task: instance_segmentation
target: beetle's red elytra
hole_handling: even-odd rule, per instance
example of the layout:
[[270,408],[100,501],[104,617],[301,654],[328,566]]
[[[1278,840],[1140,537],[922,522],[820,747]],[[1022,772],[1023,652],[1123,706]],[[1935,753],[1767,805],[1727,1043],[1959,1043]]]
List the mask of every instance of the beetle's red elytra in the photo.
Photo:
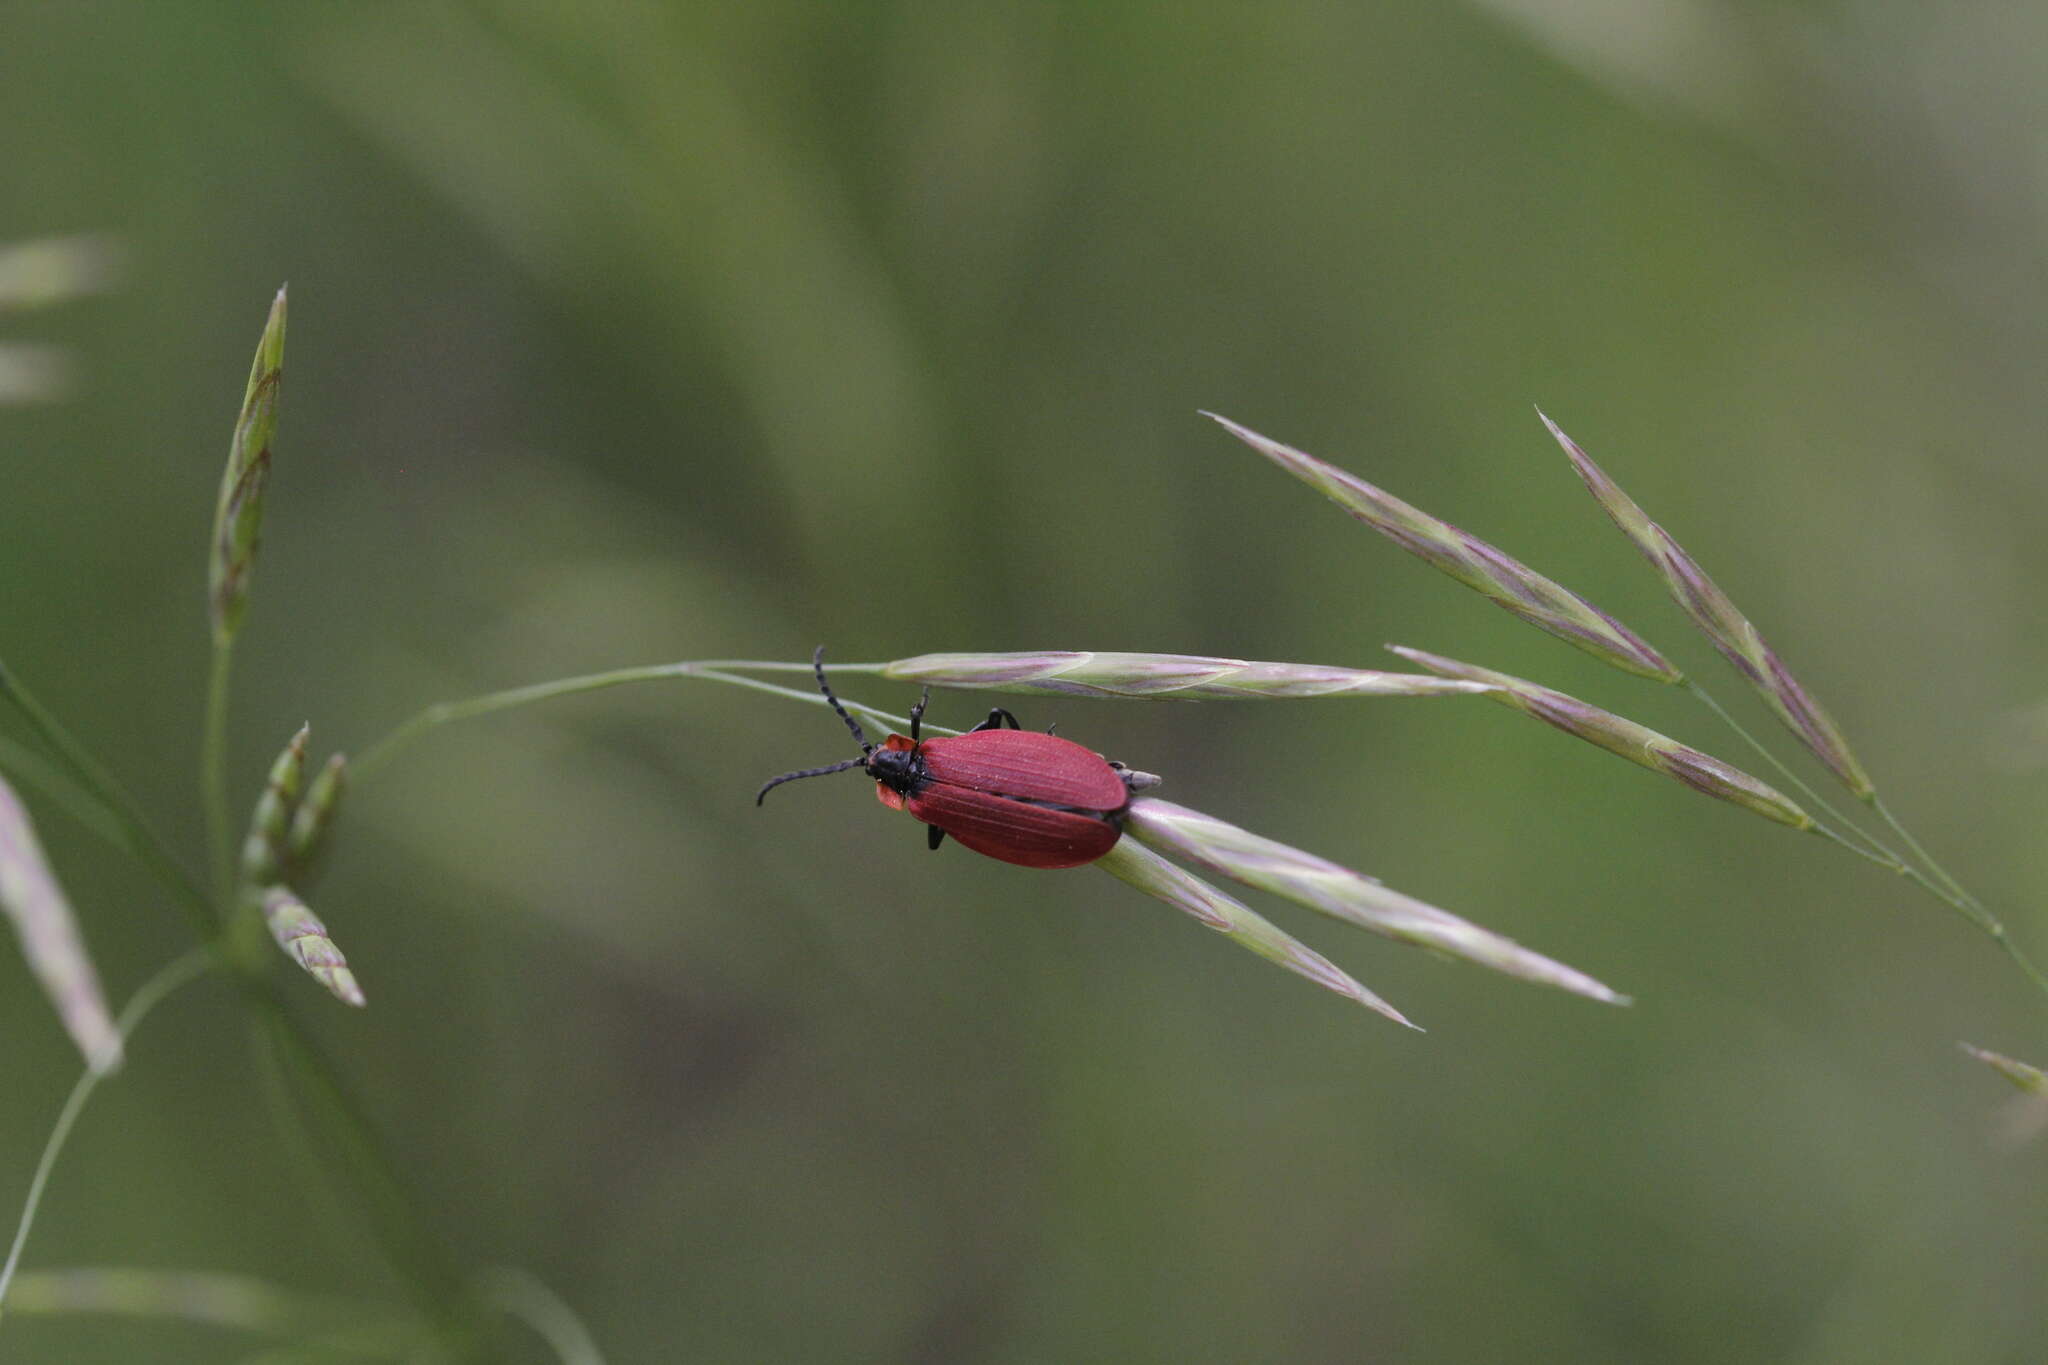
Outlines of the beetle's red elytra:
[[762,787],[756,803],[782,782],[859,768],[876,779],[879,801],[928,825],[928,846],[936,851],[948,833],[971,851],[1019,866],[1049,869],[1083,866],[1100,858],[1116,845],[1133,792],[1156,784],[1159,779],[1114,763],[1082,745],[1046,732],[1024,731],[1010,712],[996,707],[980,725],[961,735],[920,739],[919,731],[930,689],[911,710],[910,736],[892,734],[880,745],[872,744],[835,696],[823,671],[821,645],[812,660],[820,689],[863,749],[861,758],[777,776]]

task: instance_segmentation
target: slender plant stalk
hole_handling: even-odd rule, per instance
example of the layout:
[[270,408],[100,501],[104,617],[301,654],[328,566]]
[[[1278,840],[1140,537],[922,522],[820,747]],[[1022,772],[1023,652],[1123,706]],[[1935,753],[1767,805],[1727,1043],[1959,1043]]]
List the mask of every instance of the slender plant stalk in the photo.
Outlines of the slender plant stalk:
[[[1693,696],[1704,704],[1746,744],[1769,763],[1805,797],[1826,813],[1840,828],[1850,831],[1874,852],[1864,854],[1899,875],[1907,875],[1910,869],[1896,853],[1865,830],[1801,777],[1772,750],[1764,744],[1694,679],[1687,677],[1682,684]],[[1865,852],[1843,842],[1854,851]]]
[[1684,685],[1754,750],[1763,756],[1807,796],[1869,845],[1867,849],[1854,844],[1830,828],[1817,824],[1814,831],[1835,840],[1845,848],[1909,880],[1956,911],[1994,941],[2042,994],[2048,994],[2048,974],[2017,945],[2003,921],[1950,874],[1903,824],[1873,788],[1866,799],[1922,866],[1915,866],[1843,814],[1804,781],[1746,729],[1721,704],[1689,677]]
[[[779,672],[810,672],[809,664],[735,660],[706,660],[631,667],[514,688],[429,706],[371,745],[350,761],[351,776],[360,782],[420,736],[443,725],[566,696],[635,683],[690,678],[721,682],[816,705],[825,706],[825,699],[814,690],[799,690],[746,677],[726,670],[739,669]],[[849,707],[903,730],[909,727],[908,718],[849,702]],[[879,672],[884,665],[833,666],[835,672]],[[924,728],[949,734],[955,732],[927,722]]]
[[1944,883],[1956,897],[1989,913],[1978,899],[1965,889],[1960,882],[1943,868],[1899,820],[1874,789],[1868,799],[1869,803],[1903,841],[1929,872]]
[[497,1267],[478,1272],[471,1280],[476,1293],[493,1306],[528,1326],[547,1343],[562,1365],[604,1365],[604,1357],[585,1324],[561,1297],[530,1272],[510,1267]]
[[205,709],[200,767],[201,797],[215,894],[225,906],[233,891],[233,834],[226,779],[226,733],[233,651],[233,637],[216,637],[213,644]]
[[[104,1076],[87,1065],[63,1106],[38,1161],[4,1267],[0,1265],[0,1303],[4,1300],[14,1277],[54,1166],[86,1104]],[[124,1042],[159,1003],[213,966],[211,954],[203,948],[190,951],[163,967],[137,990],[119,1015],[115,1025]]]
[[365,1214],[408,1287],[460,1359],[472,1355],[479,1330],[477,1307],[447,1247],[428,1228],[418,1209],[418,1198],[371,1127],[332,1060],[298,1023],[268,985],[243,979],[257,1010],[256,1026],[264,1040],[276,1048],[285,1071],[297,1079],[308,1108],[330,1122],[308,1124],[313,1133],[332,1136],[365,1199]]
[[372,1224],[394,1261],[409,1271],[408,1282],[423,1293],[433,1313],[459,1341],[473,1334],[474,1310],[452,1261],[424,1226],[365,1112],[341,1083],[338,1072],[275,993],[261,970],[234,953],[220,934],[232,906],[229,894],[217,905],[181,867],[122,786],[1,664],[0,690],[18,707],[47,746],[65,761],[83,787],[105,804],[122,826],[135,853],[173,893],[212,962],[227,969],[243,988],[242,998],[328,1115],[357,1175],[368,1177],[374,1194]]

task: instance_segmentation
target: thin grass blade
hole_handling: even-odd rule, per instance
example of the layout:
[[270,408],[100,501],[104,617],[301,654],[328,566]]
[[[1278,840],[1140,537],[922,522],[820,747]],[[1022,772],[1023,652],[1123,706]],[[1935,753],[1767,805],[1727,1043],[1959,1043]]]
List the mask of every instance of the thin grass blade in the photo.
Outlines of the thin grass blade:
[[1724,762],[1651,729],[1557,691],[1507,674],[1401,646],[1388,646],[1398,656],[1441,673],[1491,684],[1490,698],[1646,768],[1671,777],[1693,790],[1747,809],[1795,829],[1812,829],[1814,821],[1802,808],[1769,785]]
[[1375,993],[1226,893],[1183,870],[1133,839],[1124,839],[1093,865],[1139,890],[1187,914],[1259,956],[1411,1029],[1418,1027]]
[[1514,977],[1613,1004],[1627,1004],[1629,999],[1587,975],[1452,914],[1391,889],[1349,869],[1182,806],[1152,797],[1134,801],[1126,817],[1125,831],[1158,851],[1187,859],[1205,869],[1401,942],[1432,949]]
[[282,360],[286,326],[286,291],[281,288],[274,300],[253,361],[243,403],[234,428],[229,456],[219,491],[209,565],[210,608],[214,638],[218,644],[233,639],[246,609],[248,589],[260,537],[264,493],[270,471],[282,372]]
[[1212,413],[1203,413],[1253,449],[1337,503],[1342,509],[1425,561],[1519,617],[1624,671],[1671,684],[1684,676],[1649,644],[1601,609],[1486,542],[1416,508],[1356,476]]
[[1129,699],[1258,700],[1350,696],[1426,696],[1484,692],[1484,686],[1434,676],[1204,656],[1113,652],[1041,651],[1008,653],[933,653],[890,662],[880,670],[885,677],[946,687],[1004,692]]
[[91,1071],[102,1075],[118,1068],[122,1059],[122,1044],[72,910],[42,850],[27,811],[12,787],[0,780],[0,907],[13,923],[29,965]]
[[265,923],[281,950],[331,993],[348,1005],[363,1007],[367,1001],[343,954],[324,925],[290,888],[275,885],[263,891],[261,903]]
[[1788,729],[1859,798],[1871,798],[1875,787],[1831,717],[1793,675],[1755,627],[1684,549],[1613,481],[1557,424],[1539,410],[1537,414],[1568,457],[1589,491],[1656,570],[1674,600],[1729,663],[1753,686]]

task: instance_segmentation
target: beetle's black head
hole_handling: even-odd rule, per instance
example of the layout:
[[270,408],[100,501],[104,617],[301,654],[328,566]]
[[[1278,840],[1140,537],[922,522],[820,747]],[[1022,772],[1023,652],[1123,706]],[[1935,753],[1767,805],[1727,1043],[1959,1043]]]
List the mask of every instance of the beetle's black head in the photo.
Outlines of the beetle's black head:
[[907,793],[921,778],[921,762],[916,748],[877,747],[866,757],[865,764],[867,772],[879,782],[899,793]]

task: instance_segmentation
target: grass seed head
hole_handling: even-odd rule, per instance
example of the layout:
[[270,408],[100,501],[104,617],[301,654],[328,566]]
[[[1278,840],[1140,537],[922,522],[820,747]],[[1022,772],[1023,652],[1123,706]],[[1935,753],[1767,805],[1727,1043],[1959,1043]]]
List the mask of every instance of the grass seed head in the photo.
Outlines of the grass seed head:
[[305,885],[307,875],[315,868],[329,841],[329,833],[346,787],[346,758],[341,752],[334,753],[307,787],[292,818],[286,842],[285,864],[299,884]]
[[1414,507],[1354,475],[1212,413],[1204,413],[1250,447],[1331,499],[1347,512],[1448,575],[1479,592],[1513,614],[1622,670],[1668,683],[1680,681],[1683,675],[1650,645],[1604,611],[1493,546]]
[[264,788],[255,805],[242,849],[241,878],[244,887],[264,887],[279,878],[286,863],[290,832],[301,789],[310,725],[302,725],[273,763]]
[[1571,461],[1590,492],[1656,570],[1671,596],[1728,662],[1755,688],[1790,731],[1859,798],[1870,798],[1875,788],[1831,717],[1804,688],[1734,603],[1677,542],[1645,512],[1540,409],[1538,415]]
[[1139,890],[1187,914],[1257,955],[1405,1026],[1416,1028],[1404,1015],[1319,954],[1314,952],[1226,893],[1173,864],[1135,841],[1122,840],[1094,865]]
[[1798,805],[1763,782],[1722,761],[1653,730],[1558,691],[1488,669],[1401,646],[1388,647],[1400,657],[1444,674],[1489,683],[1493,699],[1637,764],[1671,777],[1691,788],[1801,830],[1812,828],[1813,820]]
[[1524,980],[1551,986],[1607,1003],[1626,1004],[1628,999],[1587,975],[1452,914],[1398,892],[1349,869],[1181,806],[1152,797],[1132,803],[1126,818],[1126,832],[1159,851],[1187,859],[1207,870],[1402,942],[1435,950]]
[[241,410],[235,423],[229,456],[219,491],[209,565],[210,610],[216,643],[231,641],[241,624],[260,536],[263,497],[271,466],[271,447],[276,428],[286,322],[286,291],[281,288],[276,296],[254,358]]
[[1352,696],[1424,696],[1485,691],[1483,685],[1423,675],[1201,656],[1113,652],[1040,651],[1015,653],[929,653],[887,664],[882,671],[886,677],[947,687],[1018,693],[1133,699],[1244,700]]
[[2034,1096],[2048,1096],[2048,1072],[2004,1055],[1961,1042],[1959,1047],[1965,1054],[1995,1070],[2019,1090]]
[[19,311],[62,303],[84,294],[105,292],[114,282],[120,254],[115,241],[106,237],[82,235],[26,240],[0,245],[0,311]]
[[121,1038],[106,1005],[97,974],[86,951],[75,916],[41,848],[26,809],[10,785],[0,779],[0,910],[12,920],[26,959],[66,1029],[94,1072],[103,1074],[119,1067],[122,1059]]
[[367,1002],[341,951],[324,925],[290,888],[279,885],[264,889],[260,905],[267,928],[281,949],[334,996],[353,1007],[363,1007]]

